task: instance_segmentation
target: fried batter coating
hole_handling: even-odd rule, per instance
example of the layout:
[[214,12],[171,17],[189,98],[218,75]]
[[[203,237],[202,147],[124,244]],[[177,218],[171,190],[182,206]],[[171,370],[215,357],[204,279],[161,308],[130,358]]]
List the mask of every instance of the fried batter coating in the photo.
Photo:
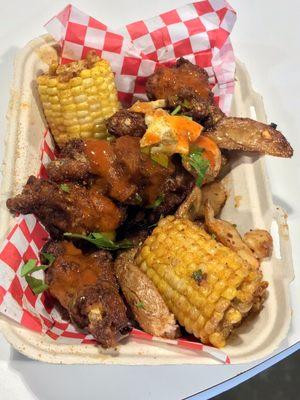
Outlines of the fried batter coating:
[[49,286],[49,292],[68,312],[72,321],[82,329],[87,329],[104,348],[112,347],[116,345],[119,339],[131,330],[126,314],[126,308],[118,292],[118,286],[113,271],[113,262],[110,253],[106,251],[98,251],[89,255],[85,255],[70,242],[63,242],[49,242],[44,246],[43,251],[55,255],[55,260],[52,264],[46,271],[46,282]]
[[68,183],[64,188],[56,183],[49,180],[41,180],[32,176],[28,180],[21,194],[7,200],[7,206],[12,213],[33,214],[44,224],[46,228],[53,237],[57,237],[63,232],[69,232],[83,234],[100,231],[114,231],[122,221],[122,213],[110,199],[95,191],[91,191],[80,185]]
[[112,135],[118,137],[126,135],[137,137],[142,137],[145,132],[147,128],[145,122],[145,118],[144,114],[124,109],[117,112],[108,119],[106,123],[108,132]]
[[163,299],[154,285],[147,275],[143,273],[135,263],[134,258],[138,249],[133,249],[120,254],[115,261],[115,265],[116,275],[121,288],[126,300],[130,306],[136,320],[144,331],[153,335],[173,339],[179,335],[179,328],[175,320],[174,316],[169,310]]
[[86,180],[91,172],[90,165],[86,159],[80,160],[73,159],[69,158],[62,158],[51,161],[46,168],[48,175],[49,179],[55,182],[62,183],[60,182],[73,181]]
[[221,120],[225,115],[218,106],[213,104],[209,101],[203,98],[197,94],[194,90],[187,88],[182,88],[174,95],[170,95],[167,99],[167,107],[175,109],[176,107],[180,106],[180,113],[191,117],[202,125],[206,128],[211,128]]
[[146,85],[146,91],[147,95],[150,100],[161,99],[166,99],[170,96],[177,95],[180,90],[184,88],[189,89],[197,94],[202,98],[211,102],[213,97],[213,95],[209,87],[208,76],[205,70],[183,58],[177,59],[176,66],[170,68],[163,66],[157,69],[148,79]]
[[230,117],[220,120],[214,128],[205,132],[204,134],[215,141],[221,149],[234,150],[238,150],[256,152],[281,157],[292,157],[293,153],[293,149],[292,148],[282,133],[270,126],[247,118],[241,118]]

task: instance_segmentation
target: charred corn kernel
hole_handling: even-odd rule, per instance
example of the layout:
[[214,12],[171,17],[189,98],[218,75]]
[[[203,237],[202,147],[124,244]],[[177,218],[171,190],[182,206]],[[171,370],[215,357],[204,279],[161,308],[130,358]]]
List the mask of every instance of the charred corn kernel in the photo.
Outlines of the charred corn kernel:
[[119,108],[119,103],[117,97],[117,92],[112,71],[109,63],[105,60],[93,55],[90,61],[83,60],[71,63],[64,66],[59,66],[56,70],[56,75],[51,74],[45,74],[37,78],[39,92],[45,115],[51,131],[56,142],[60,145],[75,138],[85,138],[94,137],[101,138],[107,136],[105,120],[115,113]]
[[153,282],[180,324],[184,326],[188,332],[192,333],[204,343],[209,343],[217,347],[225,346],[227,337],[236,324],[240,323],[243,318],[249,311],[254,303],[260,299],[257,294],[262,286],[262,275],[260,270],[254,270],[239,257],[239,255],[216,241],[200,227],[188,220],[168,216],[161,220],[150,236],[146,240],[136,256],[136,263],[148,276]]

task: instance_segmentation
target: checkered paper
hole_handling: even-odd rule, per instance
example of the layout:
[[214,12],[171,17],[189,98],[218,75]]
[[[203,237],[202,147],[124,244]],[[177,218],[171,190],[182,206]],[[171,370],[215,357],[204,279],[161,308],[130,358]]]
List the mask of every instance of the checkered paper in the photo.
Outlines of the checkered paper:
[[45,25],[46,29],[62,45],[62,63],[84,58],[91,49],[96,51],[98,55],[106,59],[110,62],[114,72],[120,101],[124,104],[129,104],[136,98],[145,99],[145,84],[147,77],[153,73],[159,65],[173,65],[178,57],[185,57],[193,63],[205,68],[209,75],[210,81],[216,100],[225,113],[229,113],[234,84],[235,61],[229,36],[237,15],[225,0],[205,0],[186,5],[143,21],[137,21],[117,30],[112,30],[107,26],[84,13],[73,6],[69,5]]
[[[70,5],[47,23],[46,28],[62,46],[62,63],[83,58],[91,48],[102,57],[110,61],[115,74],[119,97],[123,103],[130,103],[136,98],[145,98],[144,89],[146,79],[160,64],[173,65],[178,57],[182,56],[206,69],[209,75],[216,101],[225,112],[229,112],[234,86],[234,77],[235,63],[229,35],[235,20],[235,13],[225,0],[205,0],[172,10],[150,19],[132,23],[121,29],[113,31],[103,24]],[[46,334],[58,343],[79,344],[95,344],[92,336],[79,331],[70,323],[62,320],[60,315],[54,306],[53,300],[46,292],[36,297],[20,274],[21,266],[30,258],[38,259],[40,250],[49,237],[45,229],[33,215],[18,216],[14,226],[0,247],[0,312],[30,329]],[[195,351],[208,353],[222,362],[230,364],[229,357],[222,351],[188,339],[169,340],[155,337],[139,330],[134,329],[131,335],[132,340],[144,340],[168,344]],[[55,157],[51,134],[46,130],[41,150],[41,164],[39,177],[47,177],[45,165]],[[39,271],[35,276],[43,278],[43,272]]]

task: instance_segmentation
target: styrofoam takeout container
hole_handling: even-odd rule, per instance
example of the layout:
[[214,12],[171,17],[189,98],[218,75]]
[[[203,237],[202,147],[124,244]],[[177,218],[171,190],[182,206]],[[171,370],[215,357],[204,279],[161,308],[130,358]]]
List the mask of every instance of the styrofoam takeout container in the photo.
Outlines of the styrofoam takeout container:
[[[289,300],[289,284],[294,278],[288,229],[285,212],[273,204],[268,180],[265,170],[264,157],[249,155],[238,156],[233,162],[232,171],[224,180],[229,192],[229,197],[221,217],[237,224],[239,231],[243,233],[252,228],[272,229],[275,247],[272,258],[262,263],[264,277],[269,283],[268,298],[262,311],[258,316],[244,323],[237,331],[238,335],[232,335],[224,351],[229,355],[232,363],[240,363],[251,362],[267,356],[278,347],[287,334],[291,318],[291,310]],[[35,79],[41,70],[47,70],[49,63],[58,57],[51,36],[45,35],[30,42],[19,54],[16,59],[14,79],[9,107],[8,122],[0,206],[1,213],[0,240],[4,238],[9,228],[13,223],[13,219],[6,208],[5,199],[19,192],[30,174],[36,174],[40,165],[39,151],[45,129],[45,123],[34,84]],[[130,339],[113,350],[106,351],[93,345],[68,345],[54,341],[49,337],[29,330],[0,315],[0,330],[15,349],[32,358],[53,363],[92,363],[137,365],[142,364],[215,364],[219,362],[205,353],[179,349],[172,346]],[[248,75],[243,64],[237,61],[236,83],[231,115],[254,118],[263,122],[266,121],[262,98],[253,91]]]

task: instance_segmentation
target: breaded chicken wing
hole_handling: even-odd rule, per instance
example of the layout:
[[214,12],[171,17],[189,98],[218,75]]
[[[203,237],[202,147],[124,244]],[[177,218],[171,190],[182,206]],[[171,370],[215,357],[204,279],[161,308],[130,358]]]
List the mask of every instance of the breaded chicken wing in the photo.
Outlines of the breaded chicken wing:
[[113,263],[112,258],[109,252],[101,250],[89,255],[85,255],[70,242],[62,241],[64,242],[48,242],[44,247],[43,251],[51,254],[55,256],[55,260],[46,271],[46,282],[49,286],[49,291],[52,296],[57,299],[63,308],[67,310],[72,321],[82,329],[87,329],[104,348],[115,346],[118,341],[122,336],[127,334],[131,329],[126,314],[126,308],[118,292],[118,286],[113,271]]
[[42,180],[31,176],[28,180],[21,194],[7,200],[7,206],[11,212],[15,213],[28,214],[33,213],[41,221],[52,236],[56,237],[65,232],[84,234],[97,231],[114,231],[122,221],[122,213],[118,208],[110,199],[95,191],[89,190],[82,186],[69,183],[63,186],[49,180]]
[[210,89],[207,72],[198,66],[183,58],[177,59],[176,66],[170,68],[163,66],[157,69],[148,79],[146,85],[146,91],[147,95],[150,100],[161,99],[166,99],[170,96],[176,95],[182,88],[190,89],[204,99],[212,101],[213,95]]

